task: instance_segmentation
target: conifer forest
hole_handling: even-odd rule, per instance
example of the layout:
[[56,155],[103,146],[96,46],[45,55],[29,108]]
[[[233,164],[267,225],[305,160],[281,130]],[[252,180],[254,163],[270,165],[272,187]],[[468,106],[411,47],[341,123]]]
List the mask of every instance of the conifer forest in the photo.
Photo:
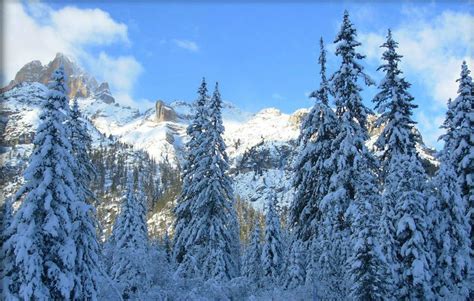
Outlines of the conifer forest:
[[[449,98],[439,140],[442,146],[436,150],[426,148],[414,117],[420,105],[403,68],[404,57],[398,52],[401,43],[390,29],[385,30],[377,69],[368,68],[356,25],[347,9],[339,18],[337,34],[330,40],[312,36],[318,51],[316,57],[304,57],[319,86],[308,87],[312,107],[281,122],[286,115],[267,109],[253,119],[254,127],[236,130],[225,120],[237,110],[225,101],[224,89],[233,82],[209,82],[205,76],[195,79],[196,86],[180,85],[180,89],[196,91],[194,102],[160,102],[143,113],[115,102],[107,83],[100,84],[61,52],[48,66],[33,62],[22,68],[10,85],[1,90],[2,113],[1,224],[0,254],[1,300],[393,300],[474,300],[474,86],[469,59],[458,66],[456,84],[458,92]],[[292,120],[293,137],[273,141],[263,134],[275,127],[275,133],[286,137],[282,127]],[[38,112],[38,116],[25,123],[31,112]]]

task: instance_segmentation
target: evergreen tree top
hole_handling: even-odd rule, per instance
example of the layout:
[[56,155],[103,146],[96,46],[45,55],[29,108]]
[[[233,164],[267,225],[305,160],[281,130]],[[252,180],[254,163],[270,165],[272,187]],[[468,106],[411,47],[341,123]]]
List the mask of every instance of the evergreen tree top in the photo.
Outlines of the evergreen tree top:
[[[336,55],[354,54],[353,51],[354,48],[361,45],[361,43],[355,40],[355,36],[357,36],[356,30],[353,24],[349,18],[349,14],[347,10],[344,11],[343,22],[341,28],[334,41],[334,43],[345,42],[339,44],[336,50]],[[366,57],[359,55],[355,57],[360,59]]]
[[316,91],[312,92],[310,95],[311,98],[315,98],[325,105],[328,105],[329,101],[329,86],[328,81],[326,75],[326,55],[327,51],[325,49],[323,39],[321,36],[320,41],[320,54],[318,60],[318,62],[320,66],[320,73],[321,77],[320,88]]
[[341,65],[331,78],[331,90],[335,98],[337,108],[336,113],[340,118],[350,122],[355,131],[367,137],[367,116],[372,111],[364,105],[360,93],[362,89],[357,82],[359,78],[363,79],[366,85],[373,85],[374,81],[364,72],[364,68],[358,61],[366,57],[355,50],[361,43],[356,40],[357,33],[355,28],[349,19],[349,13],[345,11],[341,29],[334,42],[336,44],[336,55],[342,59]]
[[[212,125],[217,127],[222,126],[222,115],[221,117],[222,102],[221,97],[218,86],[218,84],[216,81],[215,88],[212,98],[211,99],[209,105],[211,121]],[[222,130],[223,132],[223,129],[218,128],[218,130]]]
[[69,106],[66,95],[67,91],[66,84],[66,78],[64,72],[64,68],[61,64],[51,75],[50,80],[47,85],[48,89],[49,89],[47,98],[48,98],[47,102],[51,105],[55,106],[55,108],[61,109],[65,112],[69,112]]
[[386,49],[382,55],[383,64],[376,70],[381,70],[386,73],[378,86],[379,90],[373,100],[376,109],[381,115],[376,122],[376,126],[380,126],[386,124],[375,145],[384,152],[382,156],[384,163],[388,163],[393,155],[416,153],[413,128],[416,123],[412,118],[413,113],[412,110],[418,107],[413,102],[414,99],[408,91],[410,84],[401,76],[402,72],[397,66],[402,56],[397,53],[398,43],[393,39],[391,31],[388,30],[386,41],[380,46]]
[[445,130],[445,133],[441,135],[438,139],[439,140],[443,140],[445,144],[443,149],[442,151],[442,155],[446,155],[450,148],[450,143],[452,138],[453,132],[452,134],[453,128],[453,117],[454,119],[453,113],[454,115],[453,108],[453,103],[451,98],[449,98],[447,102],[447,108],[445,120],[441,126],[439,127]]
[[204,77],[203,78],[200,86],[198,89],[198,97],[196,101],[196,108],[194,117],[192,122],[187,129],[187,134],[191,137],[189,144],[190,147],[194,147],[196,136],[202,131],[204,122],[206,118],[206,107],[209,100],[208,90],[207,88],[207,84]]
[[403,56],[398,54],[396,50],[398,47],[398,43],[393,39],[392,34],[390,29],[388,29],[386,40],[380,47],[387,49],[382,55],[382,59],[388,63],[381,66],[376,70],[391,71],[391,75],[396,76],[402,73],[398,68],[398,63]]
[[218,83],[216,81],[215,89],[212,97],[209,103],[208,110],[209,110],[208,117],[209,117],[208,124],[206,130],[210,130],[210,134],[208,138],[212,140],[211,145],[213,145],[217,148],[215,149],[225,162],[221,162],[223,165],[223,170],[227,170],[228,157],[226,153],[226,147],[222,136],[224,132],[224,128],[222,120],[222,112],[221,114],[222,104],[221,95],[220,95]]
[[456,81],[459,82],[458,94],[461,96],[467,96],[472,95],[472,79],[470,75],[471,72],[468,68],[466,61],[463,61],[461,68],[461,71],[460,78]]
[[[63,91],[61,92],[66,92],[66,90],[64,86],[66,79],[65,73],[63,64],[62,66],[61,64],[57,69],[55,69],[51,75],[50,80],[48,83],[48,88],[51,89],[56,90],[60,90],[62,87]],[[63,85],[57,85],[57,83],[62,83]]]
[[198,90],[198,93],[199,97],[197,101],[197,103],[198,107],[202,107],[205,106],[206,101],[208,97],[207,92],[208,92],[207,85],[205,78],[203,76],[201,84]]

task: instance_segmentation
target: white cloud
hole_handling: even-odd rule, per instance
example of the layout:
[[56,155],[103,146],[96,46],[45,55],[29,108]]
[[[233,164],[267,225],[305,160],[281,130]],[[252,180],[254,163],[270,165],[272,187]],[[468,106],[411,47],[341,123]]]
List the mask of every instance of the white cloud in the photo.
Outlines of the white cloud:
[[276,100],[284,100],[285,98],[285,97],[278,93],[273,93],[271,97]]
[[196,42],[188,40],[176,39],[174,39],[172,40],[175,45],[181,48],[188,50],[192,52],[196,52],[199,51],[199,47]]
[[[401,26],[393,29],[393,36],[399,43],[399,52],[404,56],[401,67],[407,75],[417,78],[439,106],[444,106],[448,98],[456,95],[457,86],[455,81],[459,76],[461,61],[466,60],[471,67],[474,62],[471,51],[474,44],[474,36],[469,28],[474,27],[474,16],[467,13],[446,11],[431,19],[421,18],[422,12],[409,10],[417,17],[413,19],[404,20]],[[383,49],[379,47],[385,39],[386,32],[360,33],[360,38],[364,52],[370,60],[379,62]]]
[[[474,59],[472,55],[472,45],[474,45],[474,36],[471,29],[474,25],[474,16],[466,12],[459,12],[447,11],[433,16],[429,9],[420,9],[408,8],[403,11],[404,17],[398,27],[392,28],[393,37],[399,44],[399,53],[404,56],[400,65],[409,82],[416,83],[418,90],[433,101],[422,103],[418,111],[424,110],[420,113],[416,113],[415,118],[418,122],[418,127],[428,145],[440,147],[441,145],[437,140],[442,131],[439,127],[443,123],[447,99],[456,97],[458,85],[455,80],[459,77],[462,61],[466,60],[470,68],[474,69]],[[386,28],[379,32],[361,32],[359,36],[363,48],[361,52],[367,55],[369,62],[376,66],[380,65],[380,61],[383,50],[380,46],[386,38]]]
[[422,134],[425,144],[432,146],[440,145],[440,141],[437,140],[444,132],[440,127],[444,120],[446,116],[442,115],[432,115],[428,116],[423,112],[419,112],[416,117],[418,122],[417,127]]
[[67,42],[81,45],[88,44],[94,44],[99,45],[110,44],[114,42],[129,42],[127,34],[127,25],[114,21],[108,13],[98,9],[81,9],[74,7],[66,7],[60,10],[51,12],[51,20],[52,24],[60,38]]
[[111,57],[104,52],[101,52],[98,58],[90,62],[93,67],[93,73],[101,78],[106,79],[115,90],[119,93],[127,93],[132,90],[134,84],[140,74],[142,73],[143,69],[141,65],[134,58],[130,56]]
[[141,99],[137,100],[132,98],[128,93],[124,93],[118,92],[114,94],[114,97],[116,101],[123,105],[128,106],[139,109],[142,112],[155,106],[155,102],[148,99]]
[[98,9],[81,9],[70,5],[56,10],[44,3],[38,2],[30,2],[26,3],[7,1],[4,7],[4,68],[1,75],[1,82],[3,86],[14,78],[17,71],[25,64],[33,60],[40,60],[44,65],[53,59],[56,53],[61,52],[86,66],[90,67],[91,74],[102,80],[109,81],[114,94],[126,95],[122,99],[132,99],[130,95],[136,80],[143,70],[139,62],[132,56],[120,56],[114,57],[102,51],[96,58],[85,49],[90,46],[104,46],[119,43],[126,46],[130,45],[127,25],[116,21],[105,11]]

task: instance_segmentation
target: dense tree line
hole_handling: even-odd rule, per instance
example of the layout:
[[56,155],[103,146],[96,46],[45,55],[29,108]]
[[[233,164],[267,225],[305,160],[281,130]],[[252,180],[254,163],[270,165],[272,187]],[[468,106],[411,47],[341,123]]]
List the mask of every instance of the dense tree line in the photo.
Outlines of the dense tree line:
[[[1,260],[2,297],[7,300],[198,299],[203,296],[216,299],[243,298],[272,291],[277,288],[295,293],[303,291],[303,298],[319,298],[323,300],[466,300],[469,295],[469,278],[473,236],[473,187],[474,161],[473,82],[466,62],[461,65],[458,94],[448,105],[443,135],[444,147],[439,156],[440,165],[433,178],[426,173],[416,149],[417,136],[413,116],[415,98],[409,92],[410,86],[399,66],[402,56],[397,53],[398,45],[389,29],[383,45],[382,63],[377,70],[384,74],[373,101],[377,116],[376,126],[383,129],[375,144],[377,155],[366,147],[368,137],[367,118],[372,112],[364,103],[362,96],[363,86],[376,84],[365,72],[362,63],[365,56],[358,51],[357,30],[345,11],[341,28],[335,39],[335,54],[340,60],[340,65],[331,76],[327,77],[327,54],[322,38],[320,42],[320,87],[309,95],[317,101],[302,124],[293,183],[295,195],[287,216],[280,208],[276,192],[269,196],[262,215],[234,195],[223,135],[222,102],[218,84],[210,96],[204,78],[199,88],[193,119],[187,130],[186,160],[179,172],[165,163],[159,165],[144,152],[127,153],[130,147],[112,139],[95,150],[91,149],[91,139],[75,100],[70,108],[66,95],[64,70],[61,66],[53,73],[34,140],[34,149],[24,175],[25,183],[14,196],[2,205]],[[155,200],[174,204],[174,226],[159,239],[150,237],[147,222],[147,213],[163,206]],[[119,198],[121,203],[110,234],[103,243],[98,238],[96,205],[108,198]],[[257,175],[261,171],[265,153],[251,161],[252,154],[257,154],[258,145],[244,155]]]

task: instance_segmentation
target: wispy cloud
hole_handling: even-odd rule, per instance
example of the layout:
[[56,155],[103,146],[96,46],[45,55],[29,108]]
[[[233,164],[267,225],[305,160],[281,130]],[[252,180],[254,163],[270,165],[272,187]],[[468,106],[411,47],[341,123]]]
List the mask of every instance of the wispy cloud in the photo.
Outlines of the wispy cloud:
[[271,97],[276,100],[284,100],[285,98],[284,96],[280,95],[281,94],[274,92],[276,93],[273,93]]
[[[442,131],[438,128],[443,122],[447,99],[456,97],[457,89],[456,80],[459,76],[462,61],[466,60],[471,69],[474,68],[474,59],[471,51],[474,44],[474,37],[469,29],[474,23],[474,15],[464,12],[445,11],[435,16],[429,9],[418,9],[411,7],[403,10],[404,17],[398,27],[392,28],[394,39],[399,42],[399,53],[404,56],[402,60],[401,67],[409,81],[417,84],[418,88],[425,98],[433,100],[422,104],[423,112],[417,112],[414,117],[418,122],[418,127],[429,146],[441,146],[437,140]],[[363,47],[362,52],[367,55],[369,63],[375,66],[379,65],[383,50],[380,46],[386,38],[386,28],[381,31],[363,32],[359,35]]]
[[[474,37],[469,29],[474,23],[474,16],[468,13],[447,11],[433,18],[421,17],[423,13],[414,9],[406,11],[415,14],[416,18],[409,18],[398,27],[393,29],[394,38],[399,42],[399,51],[404,57],[402,61],[402,67],[407,74],[419,81],[438,104],[444,106],[448,98],[456,95],[457,86],[455,81],[459,76],[461,61],[466,60],[471,67],[474,62],[471,51],[474,41]],[[363,51],[372,62],[379,62],[383,50],[379,47],[385,39],[386,31],[382,32],[371,32],[361,33],[360,39],[364,48]]]
[[33,60],[39,60],[44,64],[52,60],[57,52],[62,52],[84,65],[101,80],[109,81],[114,94],[126,95],[123,99],[132,99],[131,94],[137,78],[142,73],[143,68],[136,58],[132,56],[111,55],[103,51],[97,56],[92,55],[86,48],[92,46],[98,47],[116,44],[120,44],[127,47],[131,45],[128,35],[128,26],[113,19],[108,12],[98,9],[83,9],[72,6],[67,6],[60,9],[54,9],[50,6],[41,2],[16,2],[6,1],[5,6],[4,22],[5,27],[4,34],[4,68],[1,75],[2,86],[13,78],[18,70],[25,64]]
[[172,40],[175,45],[179,47],[192,52],[196,52],[199,51],[199,47],[197,43],[193,41],[189,40],[181,39],[174,39]]

